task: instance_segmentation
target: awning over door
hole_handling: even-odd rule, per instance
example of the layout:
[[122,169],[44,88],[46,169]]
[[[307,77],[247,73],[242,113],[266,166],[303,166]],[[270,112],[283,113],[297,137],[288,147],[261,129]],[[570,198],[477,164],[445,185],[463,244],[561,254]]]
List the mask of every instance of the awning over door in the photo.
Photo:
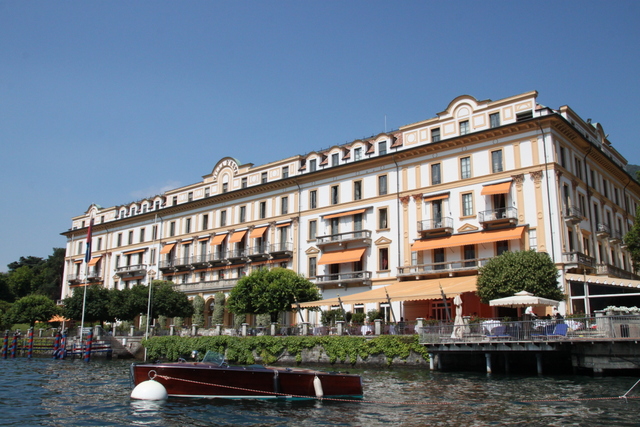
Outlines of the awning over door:
[[267,228],[265,225],[264,227],[254,228],[251,232],[249,237],[252,238],[258,238],[262,237],[267,229]]
[[223,242],[227,235],[228,234],[220,234],[214,236],[210,244],[210,245],[214,246],[215,245],[219,245]]
[[581,282],[579,283],[585,282],[589,284],[593,284],[615,286],[627,287],[636,288],[640,288],[640,280],[632,280],[628,279],[614,278],[606,276],[599,276],[576,274],[566,274],[565,277],[567,281]]
[[412,245],[412,251],[418,251],[467,245],[518,239],[522,238],[525,226],[492,231],[457,234],[448,237],[418,241]]
[[89,261],[88,266],[94,266],[99,262],[102,257],[103,256],[98,256],[93,258]]
[[358,248],[354,249],[348,249],[340,251],[327,252],[323,254],[318,262],[318,265],[336,264],[339,263],[356,262],[361,260],[366,248]]
[[236,243],[241,241],[244,237],[246,233],[246,230],[241,230],[243,231],[238,231],[234,232],[232,236],[229,241],[229,243]]
[[333,214],[328,214],[330,215],[323,216],[323,219],[329,219],[342,217],[352,215],[363,213],[366,211],[366,208],[362,208],[364,209],[360,209],[342,212]]
[[166,244],[161,250],[160,254],[167,254],[174,248],[175,244],[176,243],[172,243],[170,244]]
[[[387,302],[387,294],[391,301],[411,301],[441,299],[443,291],[448,299],[463,293],[476,291],[477,276],[456,277],[451,277],[426,280],[397,282],[391,285],[355,294],[340,297],[341,303],[347,304]],[[337,297],[318,301],[300,303],[301,308],[338,305],[339,302]]]
[[484,186],[481,192],[481,195],[489,195],[504,194],[509,193],[512,181],[502,183],[489,185]]

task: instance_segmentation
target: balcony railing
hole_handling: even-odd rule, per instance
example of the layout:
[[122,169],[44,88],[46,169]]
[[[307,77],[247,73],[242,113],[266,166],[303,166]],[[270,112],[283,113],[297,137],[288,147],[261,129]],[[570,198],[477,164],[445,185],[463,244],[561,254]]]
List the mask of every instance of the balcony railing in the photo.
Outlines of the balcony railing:
[[623,242],[623,234],[618,230],[612,230],[609,237],[609,242],[612,243],[619,243]]
[[147,264],[131,264],[133,265],[121,266],[117,267],[116,270],[116,274],[121,275],[123,274],[140,273],[146,272],[147,268]]
[[189,283],[174,284],[173,289],[180,292],[198,292],[203,291],[224,290],[233,288],[238,282],[239,278],[234,278],[230,279],[225,279],[210,281],[204,281]]
[[320,246],[329,244],[334,243],[340,243],[354,241],[363,241],[370,244],[371,236],[371,230],[360,230],[358,231],[354,231],[323,236],[318,236],[316,239],[316,245]]
[[633,273],[622,269],[613,265],[606,263],[599,263],[597,266],[597,275],[602,275],[611,276],[623,279],[632,280],[638,280],[640,277]]
[[601,223],[597,223],[597,231],[596,233],[597,237],[602,238],[609,237],[611,233],[609,225]]
[[372,273],[369,271],[357,271],[353,272],[341,273],[321,275],[316,275],[315,280],[316,285],[324,285],[344,283],[366,283],[370,282]]
[[565,207],[564,215],[563,216],[565,220],[566,221],[571,223],[574,224],[581,222],[583,219],[583,215],[581,211],[575,206],[568,206],[570,207]]
[[453,273],[462,271],[477,270],[488,262],[492,258],[478,258],[476,259],[460,260],[456,261],[433,263],[398,267],[398,276],[416,276],[446,273]]
[[569,263],[578,264],[592,268],[595,268],[595,259],[585,254],[575,251],[567,252],[563,253],[563,263]]
[[102,275],[102,270],[100,269],[90,268],[87,276],[90,279],[97,279],[101,277]]
[[453,233],[453,218],[447,217],[442,218],[418,221],[417,228],[418,226],[418,232],[424,235],[436,234],[441,233]]
[[478,219],[481,224],[487,225],[507,223],[516,224],[518,223],[517,216],[517,209],[513,207],[507,207],[503,208],[499,208],[490,210],[482,211],[478,213]]

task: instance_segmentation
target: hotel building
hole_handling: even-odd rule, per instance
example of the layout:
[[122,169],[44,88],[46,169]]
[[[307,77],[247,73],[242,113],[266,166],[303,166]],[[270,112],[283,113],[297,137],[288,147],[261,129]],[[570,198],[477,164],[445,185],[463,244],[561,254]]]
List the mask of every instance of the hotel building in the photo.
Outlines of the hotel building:
[[[480,303],[474,292],[479,267],[502,252],[532,249],[550,254],[560,273],[559,284],[566,296],[560,312],[587,312],[640,299],[640,277],[636,276],[621,237],[632,227],[640,195],[640,186],[624,169],[627,162],[611,145],[601,125],[581,118],[567,105],[554,110],[538,103],[535,91],[495,101],[458,96],[435,117],[367,138],[262,165],[243,163],[229,157],[221,159],[201,181],[146,199],[106,208],[95,205],[72,219],[71,228],[62,234],[67,238],[63,298],[87,282],[120,289],[158,279],[173,281],[176,289],[190,296],[203,296],[208,317],[215,292],[229,292],[241,277],[262,266],[285,266],[312,280],[322,291],[325,310],[336,303],[338,295],[349,311],[382,310],[387,318],[443,318],[444,300],[461,294],[467,311],[491,317],[493,309]],[[91,261],[84,262],[85,244],[90,218],[94,218]],[[304,309],[305,320],[317,323],[319,314]],[[295,316],[283,314],[282,322],[295,322]]]

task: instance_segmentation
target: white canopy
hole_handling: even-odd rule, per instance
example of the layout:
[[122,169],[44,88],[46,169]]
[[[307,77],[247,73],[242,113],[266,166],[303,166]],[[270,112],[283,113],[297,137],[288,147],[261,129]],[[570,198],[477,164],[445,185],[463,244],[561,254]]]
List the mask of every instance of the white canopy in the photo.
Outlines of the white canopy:
[[538,297],[526,291],[520,291],[512,296],[491,300],[489,302],[490,306],[518,307],[539,306],[552,306],[556,307],[559,305],[559,301]]

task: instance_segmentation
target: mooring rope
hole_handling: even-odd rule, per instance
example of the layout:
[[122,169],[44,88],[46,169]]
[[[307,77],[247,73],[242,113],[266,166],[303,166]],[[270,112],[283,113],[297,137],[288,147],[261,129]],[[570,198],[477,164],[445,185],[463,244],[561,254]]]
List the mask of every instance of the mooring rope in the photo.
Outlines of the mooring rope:
[[[379,404],[408,405],[452,405],[461,403],[459,400],[455,402],[429,402],[407,401],[386,401],[358,399],[343,399],[290,394],[257,390],[233,386],[218,384],[214,384],[193,380],[178,378],[157,374],[153,377],[158,377],[167,380],[174,380],[188,382],[200,385],[225,388],[256,393],[286,397],[312,399],[322,401],[353,402]],[[615,397],[568,398],[544,399],[518,400],[517,402],[522,403],[564,402],[602,401],[606,400],[633,399],[640,399],[640,396],[627,396],[640,382],[640,378],[624,395]]]

